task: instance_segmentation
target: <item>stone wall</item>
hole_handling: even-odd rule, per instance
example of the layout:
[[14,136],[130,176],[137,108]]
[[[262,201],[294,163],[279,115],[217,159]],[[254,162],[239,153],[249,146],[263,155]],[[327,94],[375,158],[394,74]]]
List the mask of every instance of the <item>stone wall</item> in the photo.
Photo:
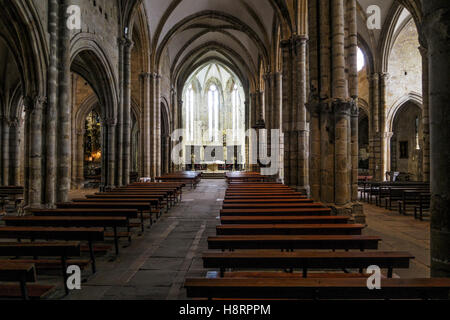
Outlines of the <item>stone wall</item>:
[[95,37],[96,41],[109,60],[117,77],[118,69],[118,48],[117,43],[119,28],[118,10],[116,5],[116,1],[106,0],[73,0],[72,5],[79,5],[81,9],[81,15],[82,27],[81,31],[73,32],[72,37],[79,33],[87,33]]
[[[408,173],[412,181],[421,181],[422,175],[422,159],[423,141],[422,137],[423,133],[422,126],[422,110],[416,105],[409,102],[403,106],[398,112],[394,122],[393,134],[391,145],[392,150],[391,154],[392,160],[392,165],[391,170],[400,172]],[[400,152],[401,144],[403,144],[407,143],[407,155],[402,157]],[[416,141],[416,119],[418,119],[418,136]]]
[[422,95],[422,58],[419,49],[418,33],[413,20],[411,20],[400,33],[397,38],[390,54],[388,67],[389,79],[387,82],[386,103],[388,108],[387,113],[389,113],[389,108],[394,107],[398,100],[412,92]]

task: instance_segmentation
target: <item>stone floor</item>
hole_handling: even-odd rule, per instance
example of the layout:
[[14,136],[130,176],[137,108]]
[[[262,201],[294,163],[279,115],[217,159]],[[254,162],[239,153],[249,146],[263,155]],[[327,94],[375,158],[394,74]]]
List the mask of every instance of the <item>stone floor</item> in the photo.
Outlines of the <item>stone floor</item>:
[[[123,249],[117,259],[111,255],[100,258],[98,262],[98,273],[92,276],[86,271],[87,281],[82,284],[82,290],[72,292],[66,299],[87,299],[91,300],[102,299],[110,300],[121,299],[182,299],[186,298],[182,285],[186,277],[204,277],[206,273],[202,266],[201,253],[207,249],[207,237],[215,234],[215,226],[219,223],[218,216],[226,185],[223,180],[204,180],[195,191],[185,190],[181,204],[166,214],[149,230],[143,235],[134,237],[131,245]],[[380,235],[383,239],[380,249],[407,251],[416,256],[409,270],[396,270],[395,276],[406,277],[429,277],[429,223],[416,221],[410,216],[400,216],[395,212],[389,212],[371,205],[365,205],[368,227],[364,232],[371,235]],[[78,197],[86,191],[73,193],[71,197]],[[128,245],[124,240],[123,245]]]

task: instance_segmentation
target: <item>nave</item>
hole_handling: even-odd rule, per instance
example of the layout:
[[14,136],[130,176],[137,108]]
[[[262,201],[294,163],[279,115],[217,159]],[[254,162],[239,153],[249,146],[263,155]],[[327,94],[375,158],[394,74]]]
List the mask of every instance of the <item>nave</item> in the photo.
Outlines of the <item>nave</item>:
[[[185,278],[206,277],[208,271],[203,268],[202,254],[208,250],[207,238],[216,234],[216,226],[220,224],[219,216],[225,194],[226,184],[225,180],[203,180],[195,191],[187,190],[180,205],[174,208],[152,227],[151,231],[133,241],[131,246],[123,250],[120,257],[112,262],[106,257],[99,261],[99,267],[102,271],[98,275],[92,276],[83,285],[83,290],[71,294],[65,299],[107,299],[143,299],[187,299],[184,287]],[[385,251],[408,251],[414,256],[409,269],[396,269],[393,277],[420,278],[429,277],[429,236],[428,231],[429,223],[416,221],[410,217],[401,216],[376,207],[372,205],[365,205],[368,227],[363,230],[363,235],[377,235],[383,238],[378,250]],[[72,196],[78,198],[78,194]]]

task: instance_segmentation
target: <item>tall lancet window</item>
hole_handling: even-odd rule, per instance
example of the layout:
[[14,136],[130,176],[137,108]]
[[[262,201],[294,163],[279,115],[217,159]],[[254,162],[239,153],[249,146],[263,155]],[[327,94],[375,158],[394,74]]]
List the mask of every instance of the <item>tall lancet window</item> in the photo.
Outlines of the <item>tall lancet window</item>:
[[219,131],[218,133],[219,127],[219,91],[215,85],[211,85],[208,92],[208,109],[209,117],[208,115],[209,121],[209,139],[212,143],[212,141],[218,141],[219,137]]
[[190,85],[186,93],[186,104],[187,102],[186,109],[186,137],[187,141],[191,141],[194,140],[194,91],[192,87],[192,85]]
[[240,97],[237,85],[234,85],[234,87],[232,93],[232,122],[233,136],[233,140],[236,141],[238,137],[239,123],[239,111],[241,100],[240,102]]

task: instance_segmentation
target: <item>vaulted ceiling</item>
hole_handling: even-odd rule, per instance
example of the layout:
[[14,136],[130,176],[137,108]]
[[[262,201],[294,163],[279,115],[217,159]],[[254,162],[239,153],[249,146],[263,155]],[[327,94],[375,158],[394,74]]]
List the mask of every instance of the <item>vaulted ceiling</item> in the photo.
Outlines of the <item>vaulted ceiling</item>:
[[270,52],[277,15],[280,11],[277,2],[284,2],[275,0],[195,0],[143,0],[148,18],[151,41],[156,65],[159,65],[159,60],[166,49],[169,56],[172,74],[176,76],[182,73],[186,72],[198,62],[214,59],[234,66],[245,74],[257,75],[259,71],[260,62],[263,61],[265,66],[270,65]]
[[[155,66],[160,66],[160,58],[168,55],[170,64],[172,80],[183,78],[183,74],[191,72],[203,61],[215,60],[241,71],[247,77],[250,84],[257,85],[261,64],[267,69],[274,65],[273,54],[279,25],[292,32],[297,26],[300,15],[297,10],[307,9],[299,5],[304,0],[140,0],[146,11],[152,59],[151,64]],[[386,33],[385,29],[392,23],[398,23],[398,19],[409,19],[408,13],[401,14],[402,5],[406,6],[416,18],[420,9],[419,0],[357,0],[359,5],[359,13],[358,26],[360,37],[374,54],[379,50]],[[377,5],[381,8],[382,30],[368,30],[366,25],[367,17],[366,9],[371,5]]]

